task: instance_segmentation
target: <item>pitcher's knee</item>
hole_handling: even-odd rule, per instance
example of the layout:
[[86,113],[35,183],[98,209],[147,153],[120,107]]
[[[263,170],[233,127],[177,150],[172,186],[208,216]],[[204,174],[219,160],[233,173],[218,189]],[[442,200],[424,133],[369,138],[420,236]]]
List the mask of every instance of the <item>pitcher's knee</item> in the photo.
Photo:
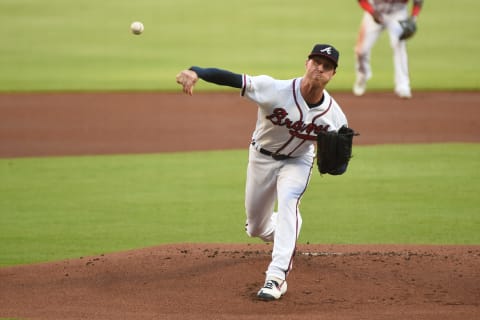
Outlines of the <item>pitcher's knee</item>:
[[257,227],[256,227],[250,223],[246,223],[245,226],[245,230],[248,236],[251,237],[258,237],[262,234],[263,230],[261,228]]
[[267,231],[261,228],[253,226],[253,225],[247,223],[245,226],[245,231],[249,237],[256,237],[261,239],[266,242],[272,242],[273,240],[274,234],[273,230],[267,230]]

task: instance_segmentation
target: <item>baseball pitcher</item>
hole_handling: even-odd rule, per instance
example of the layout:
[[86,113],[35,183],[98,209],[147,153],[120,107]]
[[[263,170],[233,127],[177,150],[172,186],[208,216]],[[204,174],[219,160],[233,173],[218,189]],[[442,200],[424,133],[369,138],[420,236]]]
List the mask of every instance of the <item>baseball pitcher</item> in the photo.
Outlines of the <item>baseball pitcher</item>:
[[[314,46],[305,63],[305,72],[303,76],[287,80],[278,80],[266,75],[252,76],[215,68],[192,67],[179,73],[176,79],[186,94],[192,95],[195,84],[199,78],[211,83],[238,88],[242,97],[249,99],[258,106],[257,120],[250,144],[245,196],[246,219],[245,230],[250,237],[258,237],[268,242],[273,242],[272,259],[267,269],[264,286],[258,291],[257,296],[263,300],[273,300],[278,299],[287,292],[286,278],[291,269],[297,241],[302,224],[302,220],[299,209],[300,201],[308,185],[314,165],[315,149],[318,137],[327,132],[335,134],[342,128],[343,133],[347,128],[347,119],[338,104],[325,88],[336,72],[339,54],[333,46],[325,44],[319,44]],[[342,160],[331,168],[322,164],[328,174],[342,174],[346,169],[346,161]]]

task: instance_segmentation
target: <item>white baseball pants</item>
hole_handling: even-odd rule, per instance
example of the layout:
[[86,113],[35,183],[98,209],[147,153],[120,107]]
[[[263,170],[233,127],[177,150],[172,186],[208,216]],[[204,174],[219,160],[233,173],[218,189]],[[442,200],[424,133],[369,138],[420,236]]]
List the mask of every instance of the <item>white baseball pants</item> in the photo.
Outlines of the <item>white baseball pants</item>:
[[370,79],[372,75],[370,60],[372,48],[385,28],[389,32],[390,44],[393,51],[394,74],[395,92],[410,92],[410,85],[406,41],[398,40],[402,30],[398,22],[408,17],[407,7],[404,9],[391,14],[383,14],[385,24],[381,25],[376,23],[370,14],[365,12],[362,21],[355,49],[356,63],[356,75],[358,79],[363,77],[366,80]]
[[301,229],[302,221],[299,209],[300,200],[306,190],[312,171],[314,156],[309,154],[301,157],[282,160],[275,160],[270,156],[262,154],[251,145],[249,155],[249,162],[247,172],[245,205],[247,218],[245,230],[250,237],[258,237],[265,241],[273,242],[272,260],[267,270],[267,276],[272,276],[285,280],[287,275],[291,268],[297,240]]

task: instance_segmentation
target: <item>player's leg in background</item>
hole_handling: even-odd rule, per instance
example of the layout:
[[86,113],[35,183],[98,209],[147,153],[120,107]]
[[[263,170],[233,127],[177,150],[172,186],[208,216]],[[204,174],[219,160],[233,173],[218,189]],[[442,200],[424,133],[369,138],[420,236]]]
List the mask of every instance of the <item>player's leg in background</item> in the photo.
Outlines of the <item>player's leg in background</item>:
[[353,88],[353,93],[359,97],[365,93],[367,85],[367,81],[371,78],[372,74],[370,59],[371,59],[371,51],[375,43],[383,30],[383,26],[374,21],[370,14],[365,13],[362,20],[355,48],[355,67],[356,79]]
[[408,64],[408,58],[407,54],[406,41],[402,41],[394,40],[392,43],[394,66],[394,72],[395,92],[399,97],[404,98],[411,98],[411,91],[409,75]]
[[249,154],[249,162],[247,170],[245,197],[246,221],[245,230],[250,237],[258,237],[265,241],[274,241],[275,219],[272,218],[276,199],[276,187],[279,162],[270,157],[261,154],[251,146]]
[[394,75],[395,93],[402,98],[411,98],[411,89],[410,84],[408,62],[407,45],[407,41],[403,40],[399,40],[402,30],[398,22],[408,17],[407,9],[402,10],[392,15],[389,20],[388,28],[390,43],[393,53]]
[[311,176],[313,158],[306,156],[301,158],[291,159],[285,161],[280,171],[277,185],[278,199],[278,218],[274,236],[272,259],[267,271],[267,276],[272,276],[284,280],[291,266],[297,240],[301,230],[302,222],[299,207],[301,198],[306,190],[309,181]]

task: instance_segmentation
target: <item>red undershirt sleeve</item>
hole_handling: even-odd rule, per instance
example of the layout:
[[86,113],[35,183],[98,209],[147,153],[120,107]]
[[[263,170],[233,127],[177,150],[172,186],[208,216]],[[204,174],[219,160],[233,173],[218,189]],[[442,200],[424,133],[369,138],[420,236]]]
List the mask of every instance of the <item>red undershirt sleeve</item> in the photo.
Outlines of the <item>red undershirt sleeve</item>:
[[374,10],[374,9],[370,3],[369,4],[368,0],[358,0],[360,6],[366,11],[371,14],[373,14]]
[[421,10],[423,1],[414,1],[414,3],[412,9],[412,15],[413,17],[417,17],[419,14]]

